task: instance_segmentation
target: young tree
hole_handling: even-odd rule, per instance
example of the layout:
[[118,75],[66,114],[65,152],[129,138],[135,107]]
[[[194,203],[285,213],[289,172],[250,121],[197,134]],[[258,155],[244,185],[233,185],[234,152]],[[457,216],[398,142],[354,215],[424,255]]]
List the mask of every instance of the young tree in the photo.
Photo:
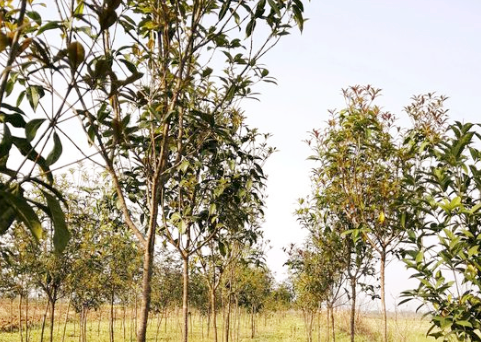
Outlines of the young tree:
[[355,241],[359,239],[366,241],[379,256],[380,266],[381,306],[384,324],[383,333],[384,341],[387,341],[387,319],[385,297],[385,271],[388,254],[394,251],[404,233],[402,213],[398,210],[402,196],[401,181],[403,160],[404,156],[391,133],[395,116],[382,110],[373,104],[380,90],[367,86],[354,86],[343,91],[347,104],[347,108],[338,112],[333,111],[325,132],[313,131],[310,142],[315,153],[311,159],[321,164],[314,170],[314,178],[319,187],[319,196],[326,201],[329,209],[341,214],[344,222],[346,222]]
[[[331,207],[330,199],[322,187],[315,183],[314,177],[314,201],[308,197],[299,201],[299,208],[295,211],[301,226],[309,231],[308,240],[313,247],[313,252],[321,254],[321,264],[317,267],[324,267],[323,273],[324,281],[328,282],[334,282],[338,279],[346,278],[349,285],[351,306],[350,317],[350,327],[351,341],[354,341],[355,331],[355,323],[357,288],[360,284],[360,279],[374,275],[374,263],[371,246],[361,239],[353,239],[353,235],[347,234],[352,227],[341,211],[336,211],[336,206]],[[332,308],[338,296],[327,297],[328,310]],[[332,285],[340,285],[339,282]]]

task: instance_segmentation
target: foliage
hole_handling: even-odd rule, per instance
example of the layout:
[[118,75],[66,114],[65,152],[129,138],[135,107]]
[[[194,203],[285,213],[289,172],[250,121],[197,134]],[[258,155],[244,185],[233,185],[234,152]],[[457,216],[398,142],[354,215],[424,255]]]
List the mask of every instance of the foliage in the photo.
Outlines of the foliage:
[[[404,252],[404,259],[408,267],[416,271],[412,276],[420,281],[418,288],[404,293],[406,301],[416,298],[421,298],[433,325],[427,334],[448,341],[454,337],[461,341],[481,341],[481,325],[479,319],[481,312],[481,256],[479,249],[481,219],[480,212],[479,196],[481,188],[480,167],[481,153],[478,148],[481,137],[478,125],[457,122],[450,126],[446,134],[442,138],[424,145],[430,146],[424,154],[425,158],[419,161],[423,163],[416,173],[418,183],[424,190],[421,197],[413,198],[411,205],[418,209],[411,222],[411,229],[407,240],[408,246]],[[413,185],[413,177],[407,177],[408,187]]]

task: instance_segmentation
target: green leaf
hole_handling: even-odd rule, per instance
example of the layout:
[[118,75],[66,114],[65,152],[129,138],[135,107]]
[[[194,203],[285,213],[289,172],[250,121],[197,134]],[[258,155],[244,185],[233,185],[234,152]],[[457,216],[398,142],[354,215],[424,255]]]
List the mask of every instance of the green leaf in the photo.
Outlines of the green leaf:
[[27,123],[25,127],[26,133],[26,137],[29,142],[31,142],[35,137],[39,127],[43,124],[42,123],[46,121],[46,119],[33,119]]
[[30,11],[26,13],[29,18],[36,22],[36,24],[40,26],[42,23],[42,19],[39,13],[35,11]]
[[227,12],[227,11],[230,7],[231,0],[226,0],[228,1],[225,1],[221,8],[221,10],[219,12],[218,19],[219,21],[222,20],[225,16]]
[[59,202],[55,197],[51,195],[44,191],[44,195],[47,201],[47,204],[50,211],[50,215],[49,215],[52,220],[54,227],[54,232],[53,241],[56,253],[60,253],[63,252],[69,240],[71,235],[67,227],[65,216],[61,206]]
[[219,250],[221,255],[224,256],[227,254],[226,251],[226,247],[224,243],[220,241],[219,242]]
[[62,26],[59,22],[55,21],[50,21],[52,22],[49,22],[40,28],[36,33],[37,36],[40,35],[45,32],[45,31],[54,29],[59,28]]
[[45,92],[42,86],[35,85],[27,88],[26,91],[27,98],[29,102],[31,107],[34,111],[35,112],[38,106],[39,102],[40,99],[45,96]]
[[[19,194],[15,195],[7,191],[0,190],[1,195],[7,204],[7,209],[8,207],[12,208],[15,213],[15,219],[20,221],[24,223],[31,232],[37,242],[41,239],[43,231],[41,225],[39,218],[35,212],[23,196]],[[2,230],[6,227],[0,227],[0,230]],[[3,225],[6,222],[2,222]]]
[[1,142],[0,143],[0,166],[1,166],[5,167],[8,159],[10,150],[12,146],[11,135],[10,131],[7,125],[5,124],[4,123],[3,132],[3,137]]
[[120,59],[120,62],[122,62],[132,74],[138,74],[138,71],[135,65],[131,62],[124,59]]
[[249,37],[251,36],[254,30],[256,25],[256,21],[255,18],[252,18],[249,22],[247,26],[246,27],[246,36]]
[[53,138],[54,146],[52,150],[47,157],[46,162],[46,166],[50,166],[57,162],[61,155],[63,150],[62,145],[57,133],[55,131],[53,134]]
[[277,5],[274,0],[268,0],[268,2],[270,6],[278,16],[281,16],[281,13],[278,6]]
[[13,126],[17,128],[23,128],[27,125],[24,119],[21,114],[16,113],[14,114],[9,114],[1,112],[0,113],[0,122],[6,123],[10,123]]
[[458,325],[472,328],[473,327],[471,323],[470,322],[465,320],[460,320],[462,321],[456,321],[455,323]]
[[16,146],[23,156],[30,160],[39,165],[42,170],[45,174],[50,183],[53,183],[53,177],[50,171],[49,166],[44,158],[34,150],[32,146],[28,140],[23,138],[13,137],[11,139],[13,144]]

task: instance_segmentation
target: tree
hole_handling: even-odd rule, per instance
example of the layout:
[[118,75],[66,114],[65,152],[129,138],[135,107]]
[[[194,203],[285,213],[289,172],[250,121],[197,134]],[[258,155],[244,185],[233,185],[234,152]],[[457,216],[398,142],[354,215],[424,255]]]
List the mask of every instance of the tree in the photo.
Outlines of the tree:
[[347,108],[338,112],[333,111],[324,133],[314,129],[310,142],[315,153],[310,159],[319,163],[314,172],[315,181],[319,188],[319,196],[327,209],[341,214],[344,222],[348,222],[349,230],[355,241],[362,239],[379,255],[380,267],[381,305],[384,323],[383,334],[387,342],[387,319],[385,297],[385,272],[387,256],[392,253],[403,235],[403,214],[398,210],[402,196],[401,180],[404,157],[391,132],[393,128],[394,116],[390,113],[381,111],[373,102],[381,90],[366,86],[354,86],[343,91],[347,104]]
[[[313,176],[313,185],[314,199],[306,198],[299,199],[299,207],[296,211],[296,215],[301,226],[309,231],[308,242],[313,252],[319,254],[320,265],[315,266],[323,268],[319,275],[323,277],[324,286],[330,289],[330,293],[333,294],[338,291],[342,283],[341,279],[345,278],[349,285],[351,306],[350,317],[350,327],[351,341],[354,341],[355,331],[355,322],[357,291],[357,285],[365,285],[360,283],[360,278],[373,276],[374,272],[372,249],[363,239],[354,239],[352,235],[347,233],[351,230],[352,226],[343,213],[336,210],[336,205],[331,206],[329,195],[324,192],[324,188],[316,183],[317,179]],[[331,313],[334,304],[338,298],[337,293],[324,299]],[[364,290],[369,290],[369,286],[363,286]],[[332,315],[332,327],[334,328],[334,319]]]
[[[335,336],[334,307],[342,295],[341,290],[346,279],[346,271],[348,264],[345,255],[345,246],[339,234],[335,230],[323,229],[315,226],[316,230],[311,230],[307,241],[303,249],[292,247],[288,252],[289,254],[288,265],[291,270],[296,297],[297,305],[303,310],[308,340],[312,342],[312,334],[315,312],[319,311],[321,304],[325,303],[327,308],[328,319],[331,323],[333,341],[335,341]],[[301,221],[303,215],[298,211]]]
[[[49,7],[48,21],[44,24],[40,7],[28,12],[31,19],[27,30],[10,29],[4,36],[14,31],[14,38],[4,47],[7,54],[6,66],[14,66],[18,76],[6,75],[21,95],[23,84],[27,84],[25,92],[33,108],[50,108],[45,103],[54,103],[49,128],[60,132],[87,158],[91,154],[61,129],[69,117],[79,118],[89,143],[96,151],[96,161],[109,173],[117,193],[117,200],[126,224],[136,236],[144,252],[142,309],[139,319],[138,341],[145,341],[150,300],[152,267],[157,232],[163,233],[174,211],[169,208],[169,192],[177,181],[180,187],[189,185],[177,178],[189,160],[207,146],[213,134],[229,140],[229,126],[237,126],[241,119],[238,108],[239,100],[254,96],[251,87],[259,81],[273,81],[259,61],[294,24],[303,27],[303,3],[299,0],[261,0],[249,2],[193,0],[156,2],[144,0],[140,1],[108,1],[100,5],[96,1],[59,2],[56,11]],[[22,0],[16,23],[24,21],[28,1]],[[180,234],[186,238],[185,217],[176,220]],[[48,44],[45,36],[48,31],[58,37],[58,43]],[[66,89],[65,93],[56,92],[60,88]],[[58,97],[60,101],[49,101]],[[12,60],[23,62],[15,64]]]
[[[481,152],[478,147],[481,137],[478,124],[454,122],[445,134],[441,127],[426,126],[430,131],[414,129],[407,143],[418,151],[418,168],[405,179],[406,186],[413,188],[414,180],[423,191],[416,192],[411,198],[412,211],[406,248],[403,252],[405,262],[408,267],[415,271],[412,277],[420,280],[417,289],[404,292],[405,302],[418,297],[431,318],[432,327],[428,330],[428,335],[448,341],[454,338],[461,341],[480,341],[481,289],[481,256],[479,247],[481,216],[479,198],[481,187]],[[444,112],[438,110],[442,113],[440,123],[444,122]],[[442,100],[437,106],[442,109]],[[428,99],[435,104],[436,99]]]

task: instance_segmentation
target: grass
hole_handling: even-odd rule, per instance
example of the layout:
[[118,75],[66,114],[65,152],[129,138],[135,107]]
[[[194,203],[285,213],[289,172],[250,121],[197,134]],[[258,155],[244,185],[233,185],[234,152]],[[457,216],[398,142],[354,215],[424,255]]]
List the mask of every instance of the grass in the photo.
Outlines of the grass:
[[[231,319],[232,326],[229,341],[234,342],[248,341],[257,342],[288,342],[307,341],[306,332],[301,313],[295,311],[259,314],[256,318],[256,330],[255,337],[251,340],[251,326],[250,317],[247,313],[236,311]],[[429,322],[414,314],[397,314],[391,316],[389,320],[390,342],[418,342],[435,341],[424,336],[429,327]],[[181,341],[181,310],[174,310],[166,316],[160,315],[152,315],[149,322],[148,335],[148,342]],[[67,316],[67,308],[66,304],[60,304],[57,311],[53,342],[80,342],[79,333],[79,315],[69,309]],[[0,342],[16,342],[21,341],[18,329],[18,303],[2,301],[0,305]],[[86,341],[109,342],[109,312],[106,306],[100,310],[89,312],[87,318]],[[357,317],[357,331],[356,342],[373,342],[381,340],[381,329],[382,321],[378,315],[364,313]],[[130,308],[124,312],[121,307],[117,307],[115,311],[115,341],[122,342],[135,341],[135,333],[136,327],[134,310]],[[194,311],[190,318],[190,342],[207,342],[213,341],[212,332],[207,333],[207,318]],[[44,308],[44,303],[30,303],[29,320],[30,327],[28,342],[40,342],[41,320]],[[349,315],[347,311],[337,311],[336,316],[336,342],[349,342]],[[324,311],[314,320],[313,342],[322,341],[327,341],[327,326]],[[219,313],[218,332],[219,342],[225,341],[222,313]],[[44,340],[49,342],[49,328],[47,323]],[[23,330],[23,341],[27,341],[26,336]]]

